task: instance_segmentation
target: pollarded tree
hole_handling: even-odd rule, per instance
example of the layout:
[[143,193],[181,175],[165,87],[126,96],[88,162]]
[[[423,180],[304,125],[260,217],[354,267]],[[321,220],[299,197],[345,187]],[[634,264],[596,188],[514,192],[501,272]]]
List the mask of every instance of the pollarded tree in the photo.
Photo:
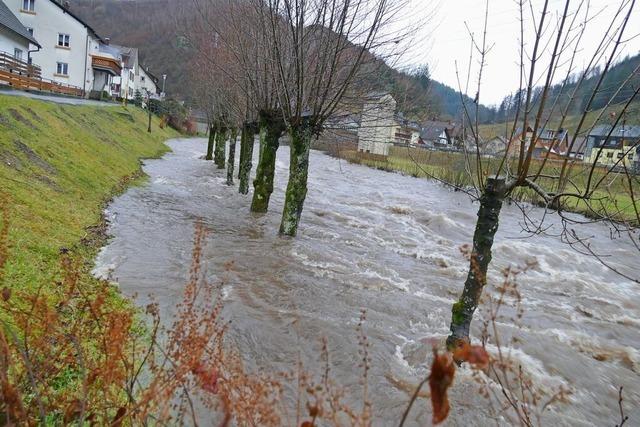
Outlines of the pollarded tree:
[[321,133],[326,122],[340,107],[346,93],[352,89],[364,62],[373,59],[371,52],[388,56],[403,35],[392,29],[395,15],[405,6],[405,1],[331,0],[253,0],[262,14],[261,28],[266,32],[264,38],[268,43],[264,54],[269,58],[270,71],[276,76],[278,104],[290,138],[290,155],[289,178],[280,230],[281,234],[291,236],[296,235],[306,196],[310,152],[312,139]]
[[[260,148],[255,180],[251,210],[255,212],[267,212],[273,186],[277,150],[279,146],[279,139],[285,129],[284,120],[278,104],[276,89],[276,74],[271,63],[272,59],[268,53],[269,47],[274,45],[270,31],[266,31],[259,26],[266,21],[263,17],[266,13],[264,5],[256,2],[206,0],[197,2],[200,18],[197,27],[198,37],[207,40],[214,40],[219,49],[223,48],[226,53],[225,60],[212,61],[211,67],[216,68],[225,78],[218,85],[232,84],[243,94],[243,98],[237,97],[227,100],[226,110],[243,111],[241,138],[239,177],[239,192],[247,195],[249,188],[249,178],[252,165],[253,149],[253,137],[257,131],[260,136]],[[274,37],[279,37],[280,32],[276,31]]]
[[[638,136],[619,139],[618,130],[624,127],[623,114],[637,97],[640,87],[628,85],[640,71],[638,66],[616,87],[603,87],[603,81],[625,43],[625,32],[636,1],[621,0],[602,26],[592,28],[594,13],[589,9],[588,2],[564,0],[555,14],[550,10],[550,2],[545,0],[532,27],[524,17],[535,8],[524,0],[520,0],[520,86],[510,108],[514,112],[506,138],[508,142],[502,156],[495,158],[485,156],[479,130],[478,113],[482,84],[482,76],[487,51],[486,20],[484,35],[480,40],[471,39],[479,58],[478,82],[474,105],[463,105],[470,143],[466,144],[467,171],[474,188],[465,189],[479,201],[478,215],[470,257],[470,266],[462,294],[453,307],[448,346],[452,348],[469,339],[470,325],[487,280],[487,271],[492,258],[491,250],[498,227],[500,211],[505,200],[517,198],[519,192],[534,197],[547,210],[541,218],[535,219],[527,214],[527,206],[521,206],[526,231],[532,234],[544,232],[547,213],[555,213],[560,216],[563,229],[561,237],[569,244],[595,256],[606,266],[606,262],[593,248],[588,240],[578,234],[573,227],[582,222],[605,221],[619,233],[626,233],[640,249],[633,230],[640,222],[640,207],[635,197],[640,188],[637,176],[632,174],[628,154],[635,154],[640,142]],[[565,130],[570,112],[574,110],[585,81],[597,70],[597,77],[588,97],[582,106],[572,135],[568,137]],[[602,138],[592,146],[587,145],[584,162],[573,155],[582,137],[589,135],[598,125],[604,125]],[[619,100],[624,93],[624,102],[615,105],[609,101],[602,110],[592,112],[595,98],[604,96]],[[585,46],[582,42],[585,31],[600,31],[600,43],[594,46]],[[587,67],[576,80],[573,76],[579,57],[587,51]],[[614,192],[604,186],[615,174],[622,183]],[[582,208],[590,217],[587,221],[564,211]],[[612,148],[620,153],[613,161],[605,162],[605,155]],[[637,278],[618,270],[627,279],[639,282]]]

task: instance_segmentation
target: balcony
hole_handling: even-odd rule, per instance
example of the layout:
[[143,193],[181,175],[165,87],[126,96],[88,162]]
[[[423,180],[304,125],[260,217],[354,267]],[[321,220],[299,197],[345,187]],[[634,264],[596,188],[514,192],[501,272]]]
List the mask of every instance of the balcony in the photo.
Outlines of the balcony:
[[121,62],[117,59],[106,56],[98,55],[92,55],[92,68],[98,70],[104,71],[114,76],[120,76],[122,68],[121,66]]
[[56,93],[74,96],[82,96],[83,92],[81,88],[63,84],[50,80],[41,78],[41,70],[38,66],[16,59],[8,53],[0,52],[0,84],[7,85],[20,90],[31,90]]

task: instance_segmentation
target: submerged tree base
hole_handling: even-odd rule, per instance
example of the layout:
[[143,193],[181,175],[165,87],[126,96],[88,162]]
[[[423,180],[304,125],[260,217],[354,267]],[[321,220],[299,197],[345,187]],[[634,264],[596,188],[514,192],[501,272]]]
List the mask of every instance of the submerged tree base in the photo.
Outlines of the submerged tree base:
[[260,141],[260,146],[259,159],[256,171],[256,176],[254,182],[254,192],[251,207],[251,211],[261,213],[267,212],[270,198],[273,191],[276,157],[277,150],[279,146],[279,138],[284,129],[284,123],[277,113],[262,111],[259,115]]
[[290,236],[296,236],[307,192],[307,184],[309,164],[310,147],[313,134],[310,126],[305,124],[297,128],[292,129],[290,133],[291,140],[290,149],[290,168],[284,208],[280,228],[280,234]]
[[249,190],[249,179],[252,166],[253,149],[254,141],[254,136],[256,128],[254,124],[247,124],[245,123],[242,128],[241,135],[241,142],[239,168],[238,176],[239,182],[239,194],[248,194]]
[[498,228],[499,215],[506,195],[505,179],[501,178],[489,178],[485,189],[481,197],[477,223],[473,239],[473,247],[470,257],[470,265],[468,274],[461,297],[452,307],[452,317],[450,326],[451,334],[447,339],[447,348],[453,349],[469,341],[469,332],[472,319],[479,302],[487,277],[488,266],[492,257],[491,251],[495,234]]

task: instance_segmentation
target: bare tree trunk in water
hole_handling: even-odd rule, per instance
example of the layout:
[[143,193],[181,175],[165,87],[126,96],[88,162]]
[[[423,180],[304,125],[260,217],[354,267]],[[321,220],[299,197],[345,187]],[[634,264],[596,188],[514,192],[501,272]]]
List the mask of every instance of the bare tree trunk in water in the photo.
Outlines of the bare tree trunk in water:
[[505,179],[501,178],[489,178],[485,189],[480,199],[480,204],[474,237],[469,270],[462,294],[459,300],[453,305],[451,322],[450,326],[451,334],[447,339],[447,347],[452,350],[462,343],[469,341],[469,331],[474,312],[477,307],[487,279],[487,272],[492,256],[491,251],[495,234],[498,228],[499,216],[506,193]]
[[235,162],[235,157],[237,134],[237,128],[233,127],[230,132],[230,145],[228,158],[227,165],[227,182],[226,182],[228,186],[232,186],[234,184],[233,177]]
[[270,198],[273,191],[276,157],[276,153],[279,146],[279,138],[284,128],[282,120],[272,113],[265,112],[261,112],[259,120],[260,136],[260,146],[259,159],[256,171],[256,176],[253,183],[254,187],[254,191],[251,208],[251,212],[267,212]]
[[208,160],[213,160],[213,153],[215,142],[216,130],[216,126],[214,125],[210,125],[209,128],[209,132],[207,149],[207,153],[205,159]]
[[238,177],[239,181],[239,193],[244,194],[248,194],[249,190],[249,178],[252,167],[252,163],[254,140],[255,126],[252,124],[245,123],[242,128],[241,135],[241,139],[239,167]]
[[312,137],[312,129],[303,122],[302,126],[295,128],[290,131],[290,162],[289,179],[287,187],[285,201],[280,229],[280,234],[294,237],[296,235],[307,192],[307,184],[310,149]]
[[227,133],[227,129],[225,125],[220,125],[216,134],[216,141],[214,153],[214,161],[218,168],[219,169],[225,169],[225,157]]

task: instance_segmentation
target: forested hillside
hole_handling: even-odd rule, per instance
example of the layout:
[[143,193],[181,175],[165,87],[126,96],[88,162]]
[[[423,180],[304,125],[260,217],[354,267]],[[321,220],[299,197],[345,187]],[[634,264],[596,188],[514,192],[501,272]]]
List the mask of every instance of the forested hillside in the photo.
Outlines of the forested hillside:
[[[140,48],[141,63],[146,66],[156,75],[167,74],[167,93],[186,99],[193,99],[195,90],[189,77],[191,60],[193,53],[189,44],[188,30],[195,17],[196,10],[189,6],[191,2],[173,2],[166,0],[75,0],[72,4],[73,10],[105,37],[110,37],[114,43]],[[398,101],[399,109],[403,111],[408,118],[420,121],[435,119],[454,119],[460,115],[461,107],[460,95],[456,90],[436,81],[431,80],[426,65],[409,72],[399,72],[381,61],[367,84],[373,90],[391,92]],[[482,121],[489,120],[491,113],[489,109],[481,106],[480,112]],[[466,98],[466,102],[472,103],[472,99]]]
[[[596,66],[583,77],[583,71],[571,75],[566,82],[556,84],[551,88],[546,115],[552,115],[550,122],[558,121],[562,110],[568,107],[567,112],[569,116],[581,115],[588,104],[600,77],[602,71],[600,67]],[[634,72],[640,65],[640,54],[633,56],[628,56],[618,62],[607,72],[599,90],[595,95],[590,107],[590,111],[602,109],[609,102],[614,105],[624,102],[629,98],[640,84],[640,73]],[[502,123],[513,118],[519,97],[524,96],[525,90],[523,89],[505,97],[499,106],[492,108],[485,122],[496,123]],[[539,104],[543,89],[539,88],[533,94],[532,102],[535,110]],[[555,111],[551,112],[550,106],[556,104]],[[636,123],[639,118],[635,118]]]

